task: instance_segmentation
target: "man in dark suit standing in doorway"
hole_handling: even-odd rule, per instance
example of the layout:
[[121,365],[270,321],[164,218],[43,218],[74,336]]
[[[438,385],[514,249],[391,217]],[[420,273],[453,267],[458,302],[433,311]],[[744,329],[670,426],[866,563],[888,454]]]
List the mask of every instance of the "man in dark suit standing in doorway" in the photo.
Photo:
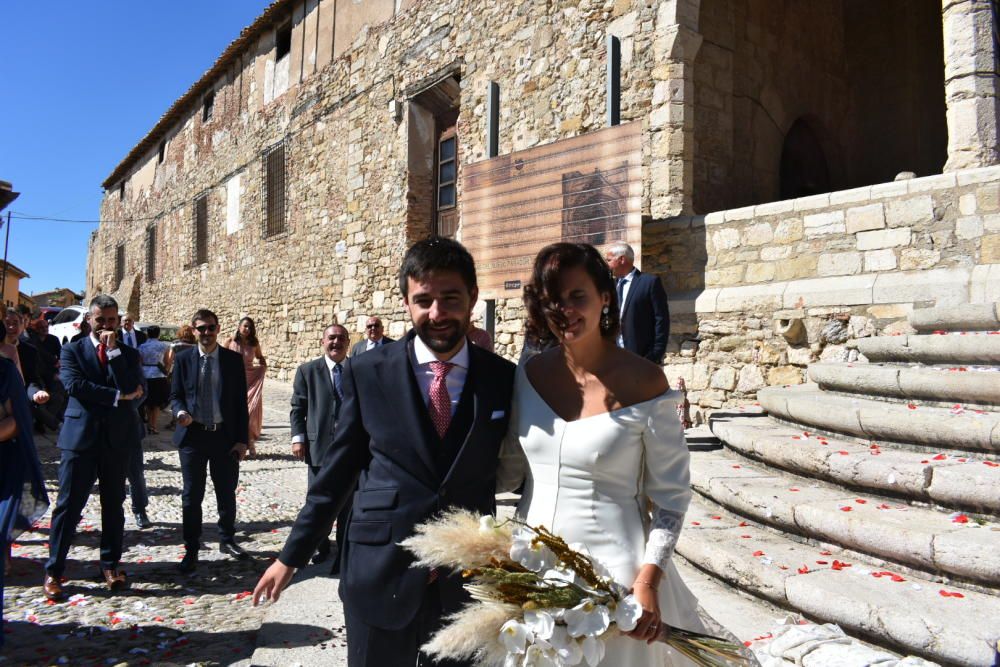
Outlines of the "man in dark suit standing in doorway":
[[119,340],[127,345],[136,349],[147,340],[146,334],[134,328],[134,317],[130,314],[126,314],[122,320],[122,326],[118,333]]
[[394,340],[384,335],[384,329],[382,321],[378,317],[372,316],[367,319],[365,330],[366,337],[362,340],[355,344],[351,350],[351,356],[354,357],[387,344],[394,342]]
[[45,596],[52,601],[64,597],[61,580],[67,556],[82,512],[90,496],[95,480],[100,481],[101,521],[100,571],[102,579],[113,593],[127,588],[126,574],[117,569],[123,548],[125,480],[127,464],[140,442],[140,421],[136,401],[143,396],[141,365],[138,352],[117,340],[118,305],[112,297],[100,294],[91,301],[90,312],[93,329],[88,337],[61,347],[60,376],[69,398],[57,444],[61,452],[58,499],[51,520],[50,551],[43,588]]
[[211,474],[218,506],[219,551],[241,561],[250,557],[235,541],[236,495],[240,463],[247,454],[249,417],[246,396],[247,386],[242,357],[237,353],[219,346],[217,340],[219,329],[217,316],[211,310],[203,309],[193,314],[192,325],[198,335],[198,345],[178,353],[175,361],[170,400],[177,425],[173,439],[179,449],[183,480],[182,515],[185,555],[177,568],[183,573],[193,572],[197,568],[202,528],[202,505],[206,484],[206,467]]
[[[308,464],[308,480],[310,485],[319,472],[321,464],[333,443],[334,433],[343,397],[343,370],[350,339],[349,331],[340,324],[332,324],[323,331],[321,342],[322,356],[299,366],[294,377],[290,417],[293,455]],[[331,570],[334,575],[339,574],[339,561],[351,505],[350,500],[338,515],[336,533],[336,553]],[[323,561],[330,555],[331,545],[328,537],[323,537],[313,559],[316,564]]]
[[633,248],[624,242],[615,242],[608,247],[605,257],[616,279],[618,302],[620,310],[621,332],[618,343],[622,347],[657,364],[662,364],[667,345],[669,330],[669,312],[667,298],[659,277],[654,274],[644,274],[634,266],[635,256]]
[[344,548],[340,595],[344,602],[350,667],[375,667],[417,664],[419,649],[448,616],[469,600],[461,576],[438,574],[425,568],[411,567],[414,558],[398,543],[412,534],[414,526],[445,509],[460,507],[485,515],[495,512],[495,488],[500,446],[508,426],[515,367],[511,363],[468,342],[466,337],[478,291],[473,257],[457,241],[432,237],[409,248],[400,271],[400,289],[414,327],[404,339],[348,361],[343,376],[344,398],[333,444],[309,490],[306,502],[277,561],[266,571],[254,591],[255,604],[265,597],[276,601],[296,570],[306,564],[359,481]]

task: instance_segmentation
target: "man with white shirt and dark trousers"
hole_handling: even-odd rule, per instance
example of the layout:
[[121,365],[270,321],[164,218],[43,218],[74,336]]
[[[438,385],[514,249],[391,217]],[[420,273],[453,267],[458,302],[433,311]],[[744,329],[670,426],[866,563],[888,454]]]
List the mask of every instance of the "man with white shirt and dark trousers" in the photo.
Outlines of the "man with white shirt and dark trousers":
[[641,273],[634,265],[635,255],[633,248],[624,242],[614,242],[608,246],[605,256],[615,278],[620,314],[621,331],[618,342],[619,346],[658,364],[662,364],[667,345],[669,332],[669,313],[667,297],[658,275]]
[[[324,329],[320,343],[322,356],[299,366],[294,377],[290,417],[292,441],[292,454],[308,465],[308,480],[310,484],[318,473],[322,462],[333,442],[335,428],[343,397],[342,379],[350,338],[348,330],[340,324],[332,324]],[[351,506],[350,500],[338,515],[336,533],[336,553],[331,569],[332,574],[339,575],[339,558]],[[331,549],[330,539],[326,537],[321,541],[313,559],[314,563],[322,562],[329,556]]]
[[464,508],[484,515],[495,512],[495,487],[500,445],[507,431],[515,366],[498,356],[468,343],[466,335],[478,292],[473,258],[461,244],[449,239],[433,238],[418,242],[408,250],[399,273],[400,290],[414,327],[404,339],[351,359],[343,368],[343,398],[333,443],[308,491],[306,502],[279,557],[267,570],[254,590],[254,604],[265,598],[276,601],[296,570],[305,566],[353,491],[354,499],[342,557],[340,594],[345,606],[349,667],[417,664],[419,649],[448,616],[470,601],[461,576],[413,566],[413,556],[399,545],[419,523],[449,508]]
[[183,481],[182,516],[185,554],[178,568],[183,574],[193,572],[198,565],[202,522],[202,505],[206,484],[206,467],[211,474],[218,507],[219,551],[242,561],[250,556],[235,541],[236,493],[240,463],[246,456],[248,445],[249,414],[246,398],[246,377],[241,355],[218,345],[219,320],[211,310],[203,309],[193,314],[192,325],[198,335],[198,345],[178,353],[175,360],[170,400],[177,424],[173,439],[179,450]]

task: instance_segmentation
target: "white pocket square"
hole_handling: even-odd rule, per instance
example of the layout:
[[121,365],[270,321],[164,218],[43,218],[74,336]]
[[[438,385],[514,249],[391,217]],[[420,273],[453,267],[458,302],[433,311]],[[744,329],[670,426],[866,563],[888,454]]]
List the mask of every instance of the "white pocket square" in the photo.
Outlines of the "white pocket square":
[[496,410],[491,413],[491,420],[497,420],[503,418],[505,415],[505,411],[501,410]]

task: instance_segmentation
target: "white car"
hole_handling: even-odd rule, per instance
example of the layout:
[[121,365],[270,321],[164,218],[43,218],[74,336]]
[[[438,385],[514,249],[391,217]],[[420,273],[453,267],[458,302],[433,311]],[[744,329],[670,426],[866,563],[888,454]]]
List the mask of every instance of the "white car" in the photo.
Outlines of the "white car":
[[78,305],[71,305],[60,311],[50,322],[49,333],[57,338],[61,344],[65,344],[71,340],[78,332],[87,310],[84,306]]

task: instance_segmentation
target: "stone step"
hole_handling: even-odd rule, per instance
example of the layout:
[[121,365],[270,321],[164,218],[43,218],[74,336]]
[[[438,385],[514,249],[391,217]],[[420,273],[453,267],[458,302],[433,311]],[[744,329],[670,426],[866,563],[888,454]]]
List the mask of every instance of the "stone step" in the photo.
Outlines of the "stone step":
[[982,332],[962,333],[944,333],[940,335],[905,335],[862,338],[857,341],[858,350],[871,362],[891,362],[941,364],[950,366],[971,365],[1000,365],[1000,336]]
[[911,326],[919,332],[948,331],[1000,331],[1000,303],[986,303],[984,304],[966,304],[950,306],[944,306],[914,310],[909,314],[908,319]]
[[992,517],[958,523],[954,514],[911,505],[871,494],[865,494],[768,468],[724,451],[699,452],[691,461],[691,484],[694,489],[729,510],[780,530],[831,543],[937,575],[959,577],[983,585],[1000,587],[1000,523]]
[[817,363],[809,366],[809,378],[825,390],[910,399],[937,401],[952,403],[986,405],[1000,405],[1000,369],[993,367],[939,367],[893,365],[874,363]]
[[944,584],[908,573],[903,575],[888,568],[865,564],[837,549],[802,544],[734,516],[698,496],[690,507],[676,553],[719,579],[780,606],[799,612],[818,622],[836,623],[849,633],[891,649],[920,655],[944,664],[992,665],[994,644],[1000,636],[1000,596],[973,591],[957,585]]
[[935,504],[945,507],[975,513],[1000,516],[1000,463],[979,458],[956,456],[942,452],[911,451],[868,442],[862,443],[803,430],[775,422],[761,414],[717,413],[711,419],[711,429],[729,448],[743,455],[800,475],[817,478],[865,492],[882,494]]
[[978,410],[960,410],[897,402],[875,400],[859,396],[844,396],[823,392],[814,384],[791,387],[773,387],[760,390],[757,397],[760,404],[771,416],[805,426],[805,430],[814,427],[851,436],[879,441],[887,440],[899,443],[907,443],[929,447],[993,453],[1000,452],[1000,413]]

